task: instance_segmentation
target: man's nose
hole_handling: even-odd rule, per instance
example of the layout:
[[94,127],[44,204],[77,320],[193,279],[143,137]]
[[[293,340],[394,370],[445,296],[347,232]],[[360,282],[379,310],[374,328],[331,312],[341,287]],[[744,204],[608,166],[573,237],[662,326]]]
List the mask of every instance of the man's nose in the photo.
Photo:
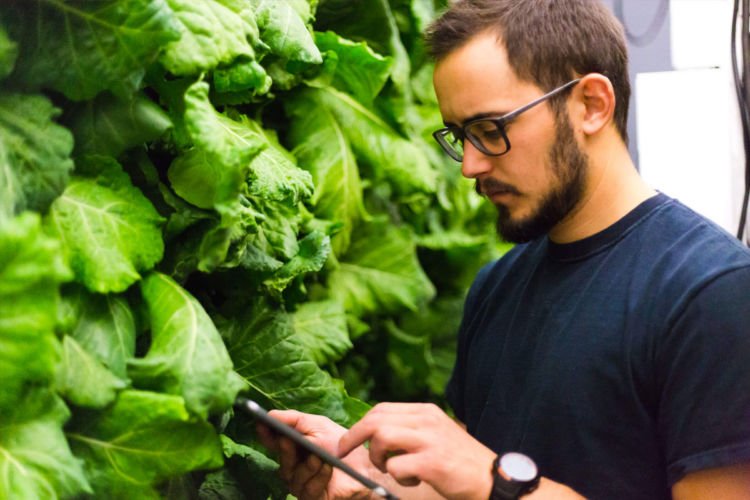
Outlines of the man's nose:
[[462,171],[463,176],[470,179],[475,179],[489,172],[492,168],[492,159],[477,149],[468,139],[464,144],[463,152]]

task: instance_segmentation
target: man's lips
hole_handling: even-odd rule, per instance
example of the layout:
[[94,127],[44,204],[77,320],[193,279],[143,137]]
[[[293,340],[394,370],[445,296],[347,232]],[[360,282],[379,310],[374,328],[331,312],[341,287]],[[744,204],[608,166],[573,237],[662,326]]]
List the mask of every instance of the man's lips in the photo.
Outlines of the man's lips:
[[478,194],[483,195],[489,198],[512,195],[520,195],[521,193],[513,186],[491,178],[490,178],[479,181],[479,179],[476,184],[476,190]]

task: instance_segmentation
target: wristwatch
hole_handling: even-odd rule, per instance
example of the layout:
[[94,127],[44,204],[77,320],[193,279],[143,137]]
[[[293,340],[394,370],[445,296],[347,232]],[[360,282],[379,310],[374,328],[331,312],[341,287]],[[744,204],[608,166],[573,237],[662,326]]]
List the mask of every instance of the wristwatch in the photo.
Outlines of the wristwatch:
[[535,490],[539,483],[540,478],[537,467],[531,458],[521,453],[511,452],[495,458],[492,468],[493,480],[492,488],[489,500],[515,500]]

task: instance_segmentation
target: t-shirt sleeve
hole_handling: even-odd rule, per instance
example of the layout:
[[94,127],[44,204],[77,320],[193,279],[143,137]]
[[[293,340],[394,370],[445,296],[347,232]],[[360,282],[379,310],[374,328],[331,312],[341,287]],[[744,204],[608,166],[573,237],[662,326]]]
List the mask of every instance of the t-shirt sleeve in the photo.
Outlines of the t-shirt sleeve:
[[726,273],[714,279],[694,295],[677,319],[659,348],[656,360],[656,368],[660,385],[660,396],[657,419],[659,436],[665,455],[669,484],[672,485],[688,473],[708,468],[725,466],[750,461],[750,268],[741,268]]

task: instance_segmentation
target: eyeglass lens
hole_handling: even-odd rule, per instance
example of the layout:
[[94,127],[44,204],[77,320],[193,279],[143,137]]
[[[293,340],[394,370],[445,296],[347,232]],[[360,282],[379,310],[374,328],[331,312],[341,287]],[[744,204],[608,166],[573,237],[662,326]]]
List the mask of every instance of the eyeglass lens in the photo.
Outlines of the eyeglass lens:
[[454,158],[459,158],[459,162],[463,157],[464,149],[463,138],[460,130],[449,130],[443,137],[443,144],[452,150]]
[[472,142],[481,145],[479,149],[486,153],[497,155],[504,153],[507,149],[507,144],[505,140],[499,124],[494,121],[488,120],[479,120],[468,125],[465,130],[467,135],[474,139]]
[[491,120],[479,120],[471,123],[465,129],[448,129],[440,141],[450,155],[458,161],[462,161],[464,153],[464,141],[463,132],[465,132],[468,139],[483,153],[493,155],[499,155],[505,153],[509,148],[499,124]]

